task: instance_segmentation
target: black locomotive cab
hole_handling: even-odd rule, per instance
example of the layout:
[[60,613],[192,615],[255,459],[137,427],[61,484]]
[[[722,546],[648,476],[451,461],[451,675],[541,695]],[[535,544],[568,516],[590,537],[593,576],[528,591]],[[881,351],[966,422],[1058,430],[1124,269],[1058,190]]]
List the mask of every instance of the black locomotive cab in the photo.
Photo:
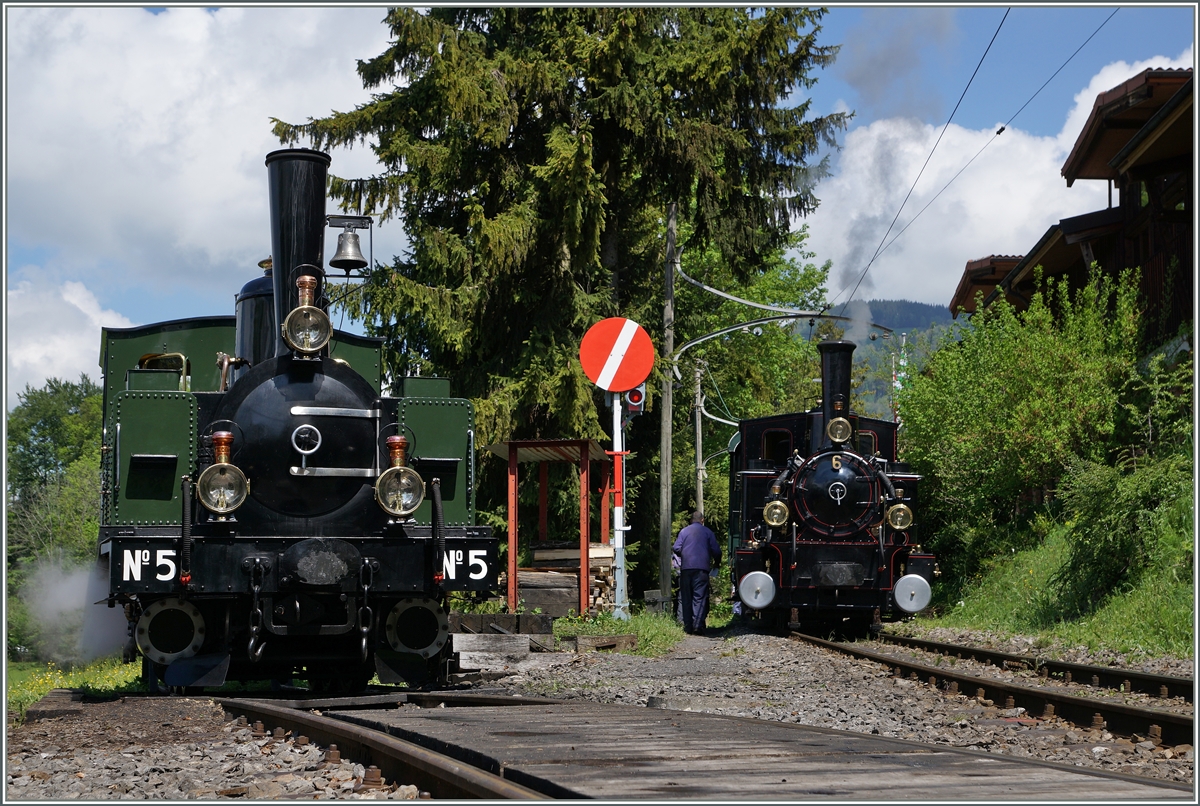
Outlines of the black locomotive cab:
[[731,452],[731,486],[730,549],[736,593],[745,614],[757,613],[772,626],[814,627],[851,620],[856,627],[914,614],[928,605],[937,564],[919,545],[916,520],[920,477],[897,459],[897,424],[888,421],[860,416],[850,409],[850,371],[854,342],[826,341],[817,344],[822,358],[822,403],[811,411],[741,421]]
[[[330,327],[323,261],[327,154],[291,148],[267,155],[273,253],[265,275],[248,283],[237,297],[236,315],[104,330],[101,361],[106,385],[100,562],[109,571],[109,606],[123,606],[129,623],[128,658],[140,653],[148,686],[213,687],[230,680],[302,678],[321,688],[359,689],[376,674],[383,683],[445,680],[450,654],[446,595],[452,591],[492,592],[498,579],[497,542],[490,528],[474,525],[474,415],[470,400],[452,398],[445,378],[405,378],[397,396],[383,394],[382,341],[339,332]],[[356,241],[343,234],[333,266],[366,268]]]

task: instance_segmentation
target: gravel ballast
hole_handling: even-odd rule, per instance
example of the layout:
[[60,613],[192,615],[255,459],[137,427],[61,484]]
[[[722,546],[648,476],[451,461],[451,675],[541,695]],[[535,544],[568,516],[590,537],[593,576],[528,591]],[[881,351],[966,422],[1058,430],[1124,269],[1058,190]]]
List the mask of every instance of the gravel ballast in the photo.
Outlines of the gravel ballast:
[[[1006,710],[891,676],[883,666],[780,637],[756,634],[734,627],[714,637],[688,636],[669,655],[655,659],[612,653],[536,653],[514,674],[476,690],[696,711],[840,729],[1190,783],[1194,772],[1194,750],[1189,744],[1167,747],[1115,737],[1106,731],[1082,729],[1056,719],[1034,719],[1020,709]],[[419,797],[417,787],[387,780],[382,790],[361,789],[365,770],[350,760],[324,767],[322,747],[297,743],[297,737],[253,738],[250,728],[239,728],[208,698],[129,698],[112,702],[82,703],[77,713],[8,727],[5,800],[223,799],[411,799]],[[1190,662],[1164,659],[1127,664],[1165,674],[1190,675]],[[1078,657],[1079,662],[1105,662],[1095,657]]]
[[39,720],[8,729],[5,801],[30,800],[204,799],[417,799],[418,787],[385,781],[382,789],[361,789],[365,768],[348,760],[324,766],[324,750],[312,744],[301,745],[289,734],[283,741],[253,737],[251,728],[238,728],[211,699],[129,698],[117,702],[85,703],[78,715]]

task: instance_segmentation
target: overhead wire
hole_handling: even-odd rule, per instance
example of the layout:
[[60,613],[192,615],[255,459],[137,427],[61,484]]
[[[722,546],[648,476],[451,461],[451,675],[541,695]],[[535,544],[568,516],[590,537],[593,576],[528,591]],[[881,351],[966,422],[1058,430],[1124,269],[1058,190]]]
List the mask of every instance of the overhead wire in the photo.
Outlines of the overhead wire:
[[[842,304],[842,310],[848,305],[850,305],[850,301],[854,299],[854,292],[858,290],[858,285],[863,282],[863,279],[871,266],[880,255],[887,251],[895,242],[899,240],[901,235],[904,235],[906,230],[912,226],[922,214],[925,210],[929,210],[930,205],[934,204],[934,201],[944,193],[950,185],[953,185],[955,180],[959,178],[966,169],[971,167],[971,163],[977,160],[978,156],[983,154],[984,150],[1006,131],[1009,126],[1012,126],[1014,120],[1023,112],[1025,112],[1025,108],[1029,106],[1033,102],[1034,98],[1038,97],[1046,87],[1054,80],[1058,73],[1061,73],[1079,53],[1083,49],[1087,46],[1087,43],[1092,41],[1104,26],[1109,24],[1109,20],[1115,17],[1117,12],[1121,10],[1120,6],[1111,11],[1113,12],[1109,16],[1104,18],[1104,22],[1100,23],[1094,31],[1082,42],[1078,48],[1075,48],[1074,52],[1068,56],[1066,61],[1063,61],[1056,71],[1050,74],[1050,78],[1046,79],[1038,89],[1030,96],[1026,102],[1021,104],[1021,108],[1017,110],[1013,114],[1007,121],[1004,121],[1000,128],[996,131],[980,149],[958,170],[946,184],[942,186],[941,190],[934,194],[934,197],[927,201],[921,209],[917,211],[917,215],[908,220],[908,223],[889,241],[875,252],[868,264],[866,264],[866,268],[858,279],[858,283],[854,284],[854,289],[851,293],[850,300],[846,300],[846,302]],[[889,227],[888,232],[883,234],[883,240],[887,240],[888,233],[893,229]],[[900,210],[904,209],[904,204],[900,204]],[[898,219],[900,215],[899,211],[895,214]],[[950,118],[954,119],[954,113],[950,114]],[[927,157],[924,163],[928,164],[929,162]],[[917,186],[916,182],[913,182],[913,187]],[[983,60],[980,58],[980,64],[983,64]],[[920,175],[918,174],[916,179],[920,179]],[[907,201],[909,197],[905,196],[905,201]],[[1003,25],[1004,20],[1001,20],[1001,25]],[[992,40],[995,40],[995,36],[992,36]],[[936,150],[937,146],[935,143],[934,147]],[[893,226],[895,223],[895,219],[893,219]],[[949,126],[949,121],[947,121],[947,126]],[[930,156],[932,156],[932,151],[930,151]],[[912,189],[908,193],[912,194]],[[988,55],[985,51],[984,55]],[[971,86],[969,82],[967,86]],[[997,27],[997,32],[1000,31]],[[964,90],[965,95],[966,90]]]
[[929,162],[936,150],[982,65],[1011,10],[1011,6],[1006,11],[966,85],[948,119],[895,215],[892,221],[871,258],[864,269],[839,314],[844,313],[846,307],[853,298],[870,267],[881,252],[884,244],[891,232]]
[[724,400],[720,390],[706,362],[704,365],[704,370],[713,386],[716,392],[723,412],[732,419],[734,417]]
[[1117,7],[1067,59],[993,135],[959,170],[885,246],[877,253],[876,257],[888,249],[983,152],[989,145],[997,139],[1020,114],[1067,65],[1099,32],[1121,8]]

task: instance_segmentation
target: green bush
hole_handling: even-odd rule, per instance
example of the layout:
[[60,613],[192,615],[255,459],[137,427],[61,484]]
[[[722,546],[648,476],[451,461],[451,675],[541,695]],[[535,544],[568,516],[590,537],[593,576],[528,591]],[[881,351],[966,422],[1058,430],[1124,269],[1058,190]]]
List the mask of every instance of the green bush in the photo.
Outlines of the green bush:
[[1029,522],[1040,510],[1039,500],[1054,487],[1073,457],[1104,463],[1115,446],[1122,391],[1134,368],[1138,343],[1137,272],[1124,272],[1117,283],[1095,271],[1085,286],[1071,294],[1066,284],[1047,281],[1024,312],[1019,312],[1002,300],[976,313],[968,325],[953,332],[899,397],[903,458],[925,477],[922,488],[922,541],[938,553],[945,581],[941,588],[951,596],[969,583],[987,557],[1030,548]]

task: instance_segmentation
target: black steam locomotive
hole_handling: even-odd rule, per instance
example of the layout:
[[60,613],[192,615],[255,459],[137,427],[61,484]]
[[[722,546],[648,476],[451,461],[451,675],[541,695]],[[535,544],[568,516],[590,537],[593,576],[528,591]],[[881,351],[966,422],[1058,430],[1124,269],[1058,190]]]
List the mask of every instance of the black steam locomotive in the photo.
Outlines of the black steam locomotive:
[[104,419],[100,563],[108,569],[110,607],[123,606],[129,625],[128,659],[141,655],[147,686],[214,687],[230,680],[303,678],[318,689],[360,690],[376,673],[383,682],[421,683],[445,679],[449,657],[446,593],[454,591],[492,592],[497,582],[497,542],[490,529],[474,525],[474,414],[470,401],[450,397],[448,379],[404,378],[400,397],[382,394],[381,341],[336,331],[329,322],[323,249],[326,225],[347,226],[330,266],[347,271],[365,268],[352,217],[325,215],[328,154],[305,149],[276,150],[266,157],[271,216],[272,257],[265,276],[250,281],[237,296],[235,315],[189,319],[103,332]]
[[822,402],[810,411],[741,421],[731,450],[730,535],[735,591],[745,614],[756,612],[771,628],[820,629],[831,626],[861,628],[920,611],[928,605],[936,569],[935,558],[920,548],[915,517],[920,479],[905,463],[896,461],[897,423],[860,416],[850,410],[851,364],[855,343],[847,341],[818,342],[822,371]]

